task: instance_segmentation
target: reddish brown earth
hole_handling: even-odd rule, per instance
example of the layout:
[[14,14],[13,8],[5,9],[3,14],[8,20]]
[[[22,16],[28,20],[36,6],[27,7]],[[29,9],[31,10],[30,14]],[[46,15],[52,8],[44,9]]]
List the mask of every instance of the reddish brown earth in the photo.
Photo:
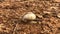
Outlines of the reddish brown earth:
[[[60,3],[54,0],[0,0],[0,34],[60,34],[60,19],[57,15],[59,12],[60,14]],[[33,22],[37,22],[35,23],[30,23],[30,21],[28,22],[23,22],[21,17],[26,13],[28,12],[32,12],[37,16],[37,20]]]

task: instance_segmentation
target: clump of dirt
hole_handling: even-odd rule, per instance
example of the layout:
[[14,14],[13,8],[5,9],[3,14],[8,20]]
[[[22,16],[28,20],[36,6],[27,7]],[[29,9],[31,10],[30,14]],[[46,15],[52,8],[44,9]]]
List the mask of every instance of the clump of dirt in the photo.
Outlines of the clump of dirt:
[[[60,17],[59,17],[60,15],[58,15],[58,12],[60,14],[60,3],[54,0],[0,0],[0,34],[60,34]],[[35,14],[37,18],[36,18],[36,20],[28,21],[27,22],[22,21],[22,18],[24,16],[24,14],[26,14],[27,12],[31,12]],[[57,16],[58,15],[58,16]]]

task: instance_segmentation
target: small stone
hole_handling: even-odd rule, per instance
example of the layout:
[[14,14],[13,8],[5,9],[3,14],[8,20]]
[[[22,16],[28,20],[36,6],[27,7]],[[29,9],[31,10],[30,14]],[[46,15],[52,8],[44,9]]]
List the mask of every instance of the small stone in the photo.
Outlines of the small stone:
[[56,2],[60,2],[60,0],[55,0]]
[[51,12],[47,11],[43,11],[44,14],[48,13],[46,14],[51,14]]
[[43,16],[39,14],[37,14],[35,15],[39,18],[42,18]]
[[30,12],[29,12],[23,16],[23,20],[35,20],[36,19],[36,15],[34,13]]
[[60,18],[60,13],[59,14],[58,12],[57,17]]
[[40,20],[38,23],[41,24]]

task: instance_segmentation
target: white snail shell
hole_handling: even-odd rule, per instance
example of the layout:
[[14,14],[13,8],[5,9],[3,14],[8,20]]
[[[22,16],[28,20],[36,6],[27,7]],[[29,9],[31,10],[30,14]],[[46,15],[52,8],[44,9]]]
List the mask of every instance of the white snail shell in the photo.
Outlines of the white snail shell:
[[35,20],[36,19],[36,15],[34,13],[30,12],[29,12],[23,16],[23,19],[26,20]]

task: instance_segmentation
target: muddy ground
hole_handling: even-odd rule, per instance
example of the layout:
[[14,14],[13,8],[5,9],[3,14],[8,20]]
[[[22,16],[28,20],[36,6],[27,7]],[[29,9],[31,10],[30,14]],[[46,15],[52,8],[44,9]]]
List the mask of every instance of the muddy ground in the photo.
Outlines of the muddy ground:
[[[0,34],[60,34],[60,17],[59,17],[60,15],[58,15],[60,13],[60,4],[59,1],[58,2],[54,0],[0,0]],[[25,13],[27,13],[27,12],[33,12],[36,15],[37,18],[36,18],[37,20],[34,21],[24,22],[24,21],[22,21],[22,16],[24,16]],[[58,15],[58,16],[57,15]]]

